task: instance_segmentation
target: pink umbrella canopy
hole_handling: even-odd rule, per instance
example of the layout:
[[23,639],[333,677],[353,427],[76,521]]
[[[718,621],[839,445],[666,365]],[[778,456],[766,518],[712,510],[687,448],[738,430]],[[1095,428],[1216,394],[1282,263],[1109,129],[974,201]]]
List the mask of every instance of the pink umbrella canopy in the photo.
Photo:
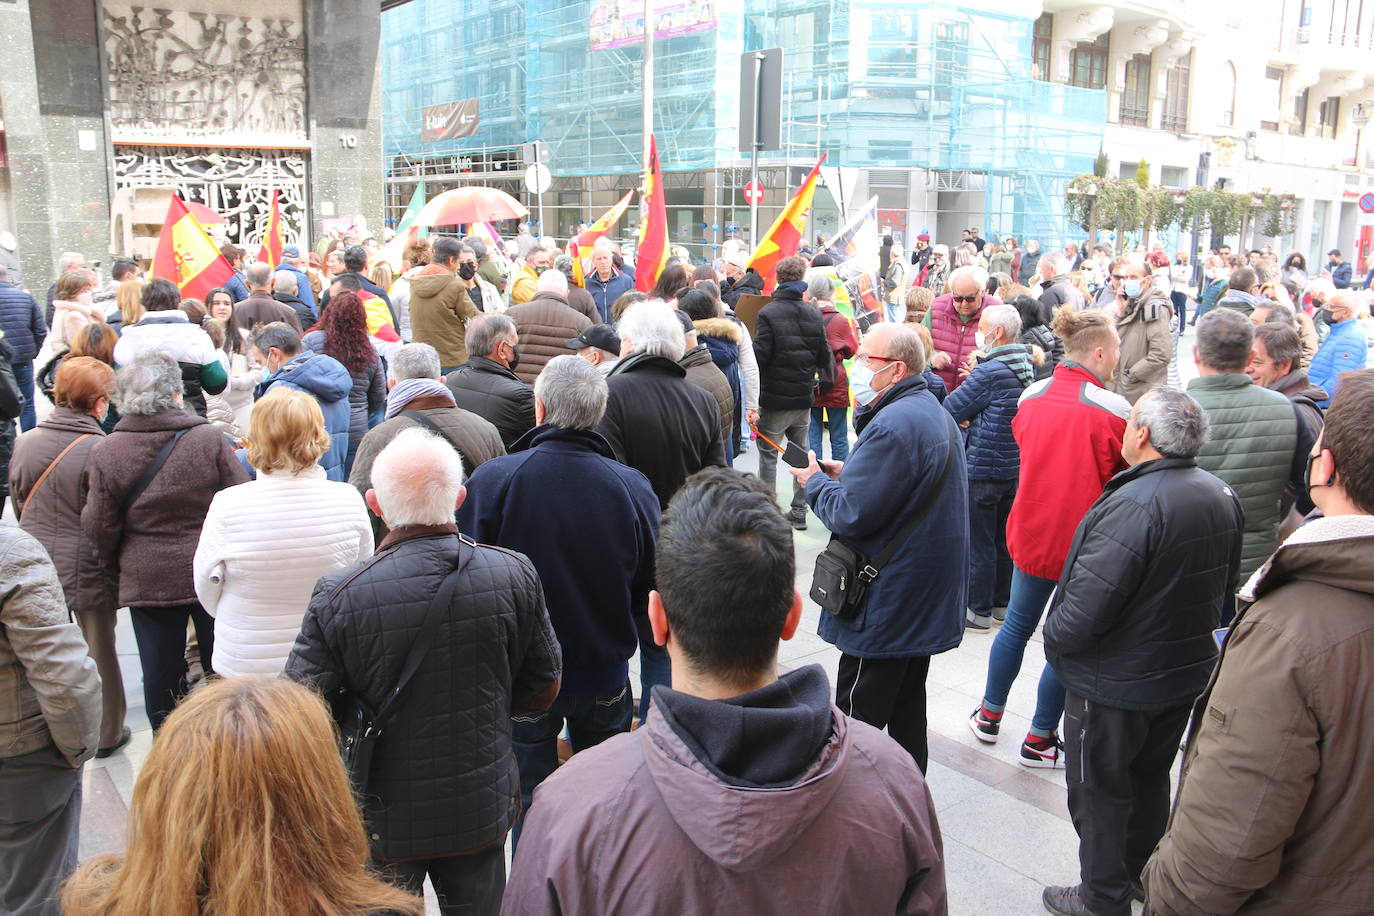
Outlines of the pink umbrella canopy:
[[417,215],[416,224],[429,227],[479,223],[524,217],[528,215],[528,209],[507,193],[494,188],[482,186],[469,186],[446,191],[431,199]]

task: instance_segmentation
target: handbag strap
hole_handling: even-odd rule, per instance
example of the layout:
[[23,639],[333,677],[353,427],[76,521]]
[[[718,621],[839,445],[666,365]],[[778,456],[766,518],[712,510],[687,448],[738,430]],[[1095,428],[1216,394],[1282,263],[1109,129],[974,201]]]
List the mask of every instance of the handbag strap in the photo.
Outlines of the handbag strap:
[[448,442],[448,437],[441,427],[431,419],[418,410],[412,410],[408,409],[400,412],[399,416],[405,417],[426,428],[433,433]]
[[952,417],[945,413],[952,434],[949,440],[947,455],[942,471],[932,487],[928,488],[919,501],[910,519],[877,557],[867,563],[858,573],[859,577],[867,583],[875,581],[881,570],[892,557],[900,546],[906,542],[933,507],[941,492],[955,463],[956,445],[961,439]]
[[[459,563],[447,574],[429,605],[424,619],[409,650],[397,683],[373,717],[369,730],[374,737],[381,734],[397,700],[417,672],[420,665],[435,641],[439,624],[450,604],[461,574],[475,554],[475,543],[459,535]],[[464,546],[471,548],[465,552]]]
[[48,465],[29,491],[19,512],[21,521],[33,497],[50,475],[73,448],[83,440],[94,435],[93,433],[86,433],[78,436],[59,452],[52,462]]
[[126,515],[129,509],[150,484],[157,473],[166,462],[178,441],[188,432],[191,427],[187,427],[179,430],[170,437],[141,476],[125,495],[121,507],[121,515]]

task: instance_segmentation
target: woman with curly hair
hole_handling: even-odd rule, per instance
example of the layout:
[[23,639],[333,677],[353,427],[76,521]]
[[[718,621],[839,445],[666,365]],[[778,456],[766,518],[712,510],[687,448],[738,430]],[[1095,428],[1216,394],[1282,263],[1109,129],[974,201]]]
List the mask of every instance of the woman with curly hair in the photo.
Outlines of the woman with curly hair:
[[129,847],[123,855],[98,857],[82,866],[62,891],[61,906],[67,916],[199,916],[205,914],[276,916],[416,916],[424,912],[423,900],[388,884],[366,870],[369,853],[364,825],[339,755],[326,702],[309,689],[276,677],[216,681],[195,691],[170,717],[154,742],[136,782],[129,813]]
[[369,428],[379,422],[386,403],[386,372],[368,334],[366,317],[361,300],[355,292],[345,290],[336,297],[331,297],[329,305],[315,326],[302,337],[303,349],[333,357],[348,370],[353,381],[349,399],[351,411],[348,448],[344,465],[345,478],[350,472],[358,446]]

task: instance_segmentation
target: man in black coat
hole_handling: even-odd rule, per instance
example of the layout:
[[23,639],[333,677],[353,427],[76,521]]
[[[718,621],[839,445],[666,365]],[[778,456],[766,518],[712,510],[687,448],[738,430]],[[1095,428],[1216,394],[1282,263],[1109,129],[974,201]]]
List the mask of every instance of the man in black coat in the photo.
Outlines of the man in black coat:
[[536,424],[533,389],[514,373],[519,360],[518,330],[514,321],[507,316],[493,313],[480,315],[467,323],[465,339],[469,359],[468,364],[448,374],[446,381],[457,406],[483,417],[496,427],[507,450]]
[[[688,477],[707,466],[728,467],[715,397],[686,379],[686,370],[677,362],[684,356],[685,344],[680,322],[665,302],[647,301],[631,305],[619,324],[623,355],[607,380],[608,394],[605,415],[595,429],[609,442],[617,459],[647,476],[663,510]],[[646,617],[638,618],[641,659],[641,725],[647,715],[652,687],[670,683],[670,667],[666,651],[654,642]]]
[[428,875],[445,912],[496,913],[505,885],[504,839],[520,811],[519,773],[512,752],[512,715],[546,710],[558,694],[562,668],[559,646],[546,611],[539,574],[524,556],[500,548],[481,546],[460,535],[452,518],[465,499],[459,456],[448,443],[419,428],[403,430],[378,456],[365,501],[391,528],[372,559],[319,580],[285,671],[287,678],[311,684],[332,701],[344,689],[376,711],[400,682],[407,658],[446,579],[454,590],[427,640],[427,649],[383,727],[366,784],[359,786],[374,861],[394,882],[419,894]]
[[[753,345],[760,373],[760,408],[757,428],[760,435],[779,445],[785,445],[784,439],[795,443],[804,450],[809,446],[808,428],[818,373],[834,365],[820,311],[812,304],[803,300],[807,285],[802,281],[808,264],[800,257],[788,257],[779,262],[773,298],[757,315]],[[759,476],[771,489],[776,490],[778,452],[763,442],[759,442]],[[794,482],[788,519],[795,529],[806,529],[806,500],[804,487]]]
[[747,294],[762,294],[764,285],[763,277],[751,268],[747,267],[748,255],[744,251],[732,250],[723,255],[726,276],[722,284],[722,301],[733,310],[741,296]]
[[1196,466],[1194,459],[1207,438],[1208,424],[1202,407],[1184,392],[1159,387],[1137,401],[1124,435],[1123,455],[1132,466],[1113,477],[1077,529],[1044,630],[1046,656],[1066,689],[1065,724],[1069,810],[1080,839],[1081,883],[1074,887],[1046,887],[1042,901],[1051,912],[1073,916],[1130,916],[1132,896],[1143,900],[1139,875],[1168,823],[1170,768],[1195,699],[1205,687],[1218,652],[1212,631],[1221,624],[1222,609],[1238,585],[1243,521],[1239,500],[1226,483]]

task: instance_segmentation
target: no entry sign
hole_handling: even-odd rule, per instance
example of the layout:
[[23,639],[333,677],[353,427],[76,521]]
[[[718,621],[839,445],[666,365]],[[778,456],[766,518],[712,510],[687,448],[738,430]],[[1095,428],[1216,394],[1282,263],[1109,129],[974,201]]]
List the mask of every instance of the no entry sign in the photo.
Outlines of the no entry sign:
[[[744,195],[747,203],[751,204],[762,203],[764,196],[764,189],[760,182],[752,181],[747,183],[744,189]],[[1374,197],[1374,195],[1369,196]]]
[[1374,213],[1374,193],[1365,193],[1359,200],[1359,206],[1362,211],[1368,213]]

